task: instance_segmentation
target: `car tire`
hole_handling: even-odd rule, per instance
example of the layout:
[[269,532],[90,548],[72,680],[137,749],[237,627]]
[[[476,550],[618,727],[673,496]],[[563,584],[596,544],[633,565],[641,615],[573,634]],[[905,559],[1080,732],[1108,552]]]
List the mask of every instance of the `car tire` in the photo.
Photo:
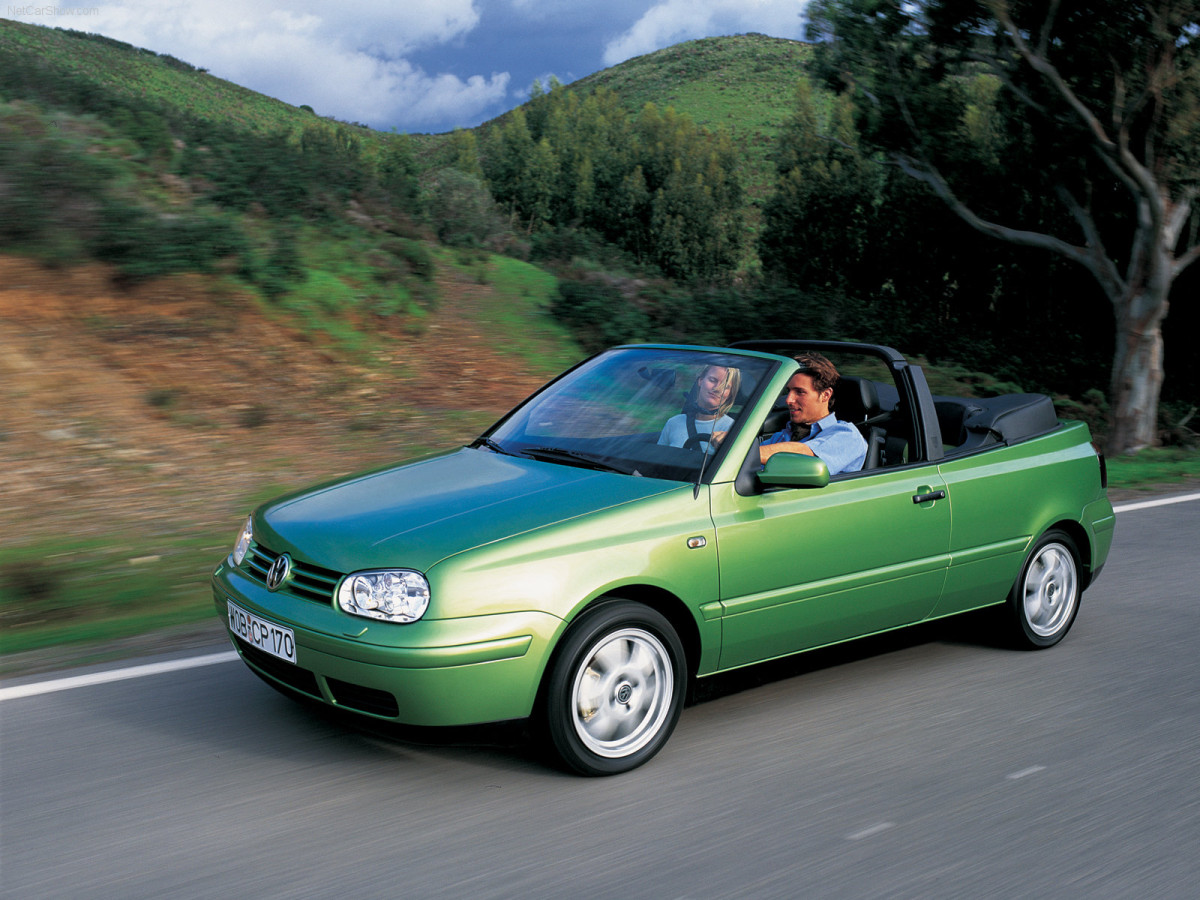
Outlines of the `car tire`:
[[665,617],[645,605],[625,600],[611,600],[585,612],[564,637],[548,675],[542,712],[545,735],[557,758],[571,770],[589,776],[623,773],[646,763],[665,745],[678,720],[685,698],[686,678],[685,656],[678,635]]
[[1019,646],[1029,649],[1044,649],[1057,644],[1069,631],[1078,612],[1082,590],[1078,550],[1072,538],[1062,531],[1054,530],[1043,535],[1030,552],[1010,593],[1008,601],[1009,612],[1015,621],[1014,636]]

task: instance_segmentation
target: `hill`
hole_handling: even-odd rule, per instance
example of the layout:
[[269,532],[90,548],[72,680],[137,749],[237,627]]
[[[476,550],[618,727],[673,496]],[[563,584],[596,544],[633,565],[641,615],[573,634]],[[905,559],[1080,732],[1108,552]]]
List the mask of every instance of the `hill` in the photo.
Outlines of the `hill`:
[[638,57],[571,83],[567,88],[584,92],[604,88],[615,92],[633,112],[648,103],[672,107],[706,129],[728,131],[745,160],[739,174],[751,201],[762,201],[773,185],[774,171],[770,156],[775,139],[794,110],[796,85],[806,77],[810,46],[804,43],[757,34],[746,34],[689,41]]
[[[727,130],[747,153],[746,181],[753,196],[760,196],[769,180],[767,157],[772,140],[793,109],[794,86],[806,73],[809,45],[755,33],[693,40],[640,56],[574,81],[566,87],[583,93],[605,87],[618,95],[632,112],[649,103],[672,107],[705,128]],[[225,80],[179,59],[98,35],[0,20],[0,52],[20,61],[33,78],[49,72],[83,77],[118,96],[169,106],[196,118],[229,123],[259,134],[297,133],[320,116],[320,112],[292,105]],[[443,163],[449,148],[448,135],[411,135],[427,165]],[[395,136],[352,123],[339,123],[353,128],[358,137],[371,143],[386,142]],[[473,130],[486,131],[493,122]]]
[[412,169],[387,170],[389,148],[404,148],[403,138],[331,121],[231,85],[168,57],[76,34],[0,21],[0,235],[0,371],[0,465],[5,473],[0,506],[0,650],[7,652],[48,644],[106,638],[212,617],[207,577],[245,510],[285,489],[464,443],[549,376],[581,358],[581,351],[548,313],[555,277],[525,263],[467,246],[447,247],[418,213]]
[[[174,57],[95,34],[0,20],[0,51],[13,63],[19,63],[27,78],[74,76],[94,85],[98,93],[103,92],[132,101],[177,109],[183,114],[206,120],[229,122],[239,128],[262,134],[296,131],[316,117],[312,110],[296,107],[219,78]],[[377,134],[364,127],[358,128],[365,137]],[[15,75],[11,70],[5,78],[11,79]]]
[[109,638],[212,617],[207,574],[222,557],[241,517],[258,502],[287,489],[461,444],[554,373],[579,359],[579,350],[543,313],[554,279],[522,263],[498,257],[463,267],[448,258],[437,276],[439,303],[419,328],[409,332],[373,322],[374,337],[355,352],[251,295],[195,274],[174,275],[116,289],[110,268],[95,264],[53,271],[21,258],[0,256],[0,463],[5,474],[0,505],[0,653],[67,641]]
[[[416,182],[431,171],[462,164],[457,135],[395,135],[323,117],[217,78],[183,61],[97,35],[0,21],[0,100],[33,105],[16,109],[14,132],[46,132],[66,144],[84,134],[63,152],[80,170],[64,187],[89,195],[92,230],[113,231],[109,220],[94,221],[111,212],[113,193],[122,194],[121,228],[129,224],[128,205],[156,206],[161,213],[183,201],[195,211],[198,198],[222,210],[245,211],[254,200],[276,218],[299,209],[306,217],[332,193],[347,196],[375,183],[409,179],[408,194],[422,190]],[[751,239],[745,241],[751,269],[759,207],[775,181],[770,155],[778,131],[791,113],[795,88],[803,75],[809,47],[802,43],[751,34],[692,41],[630,60],[577,81],[567,89],[581,94],[608,89],[633,113],[649,103],[678,112],[705,128],[730,136]],[[231,243],[228,225],[202,215],[182,224],[184,249],[166,248],[156,261],[126,261],[131,245],[154,243],[137,230],[120,248],[68,241],[62,246],[36,246],[27,233],[0,232],[11,248],[72,258],[80,252],[115,261],[125,269],[165,271],[161,257],[180,257],[173,267],[195,269],[205,262],[195,248],[217,243],[223,253]],[[36,208],[23,232],[52,229],[46,219],[59,211],[35,194],[55,193],[34,161],[47,153],[40,145],[26,151],[28,206]],[[117,179],[110,170],[121,169],[119,180],[136,185],[106,192],[98,183]],[[503,117],[474,129],[484,153],[486,137]],[[277,241],[269,234],[257,243],[268,256]],[[109,172],[91,164],[99,143],[105,145],[101,160]],[[77,217],[62,209],[61,220],[74,223]],[[70,235],[62,232],[50,240],[61,245]]]

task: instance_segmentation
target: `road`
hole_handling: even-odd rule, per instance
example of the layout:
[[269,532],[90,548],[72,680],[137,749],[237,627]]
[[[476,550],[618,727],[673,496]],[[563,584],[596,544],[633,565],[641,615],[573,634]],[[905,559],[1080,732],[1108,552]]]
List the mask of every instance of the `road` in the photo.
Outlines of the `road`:
[[689,707],[667,748],[647,766],[619,778],[585,780],[544,768],[519,736],[503,728],[386,737],[358,732],[277,695],[233,661],[24,696],[12,692],[38,679],[9,679],[0,709],[0,890],[4,898],[513,898],[871,898],[1192,898],[1200,880],[1200,678],[1195,657],[1200,631],[1200,501],[1121,510],[1111,563],[1087,595],[1072,634],[1052,651],[1007,651],[990,640],[983,619],[927,628],[725,678]]

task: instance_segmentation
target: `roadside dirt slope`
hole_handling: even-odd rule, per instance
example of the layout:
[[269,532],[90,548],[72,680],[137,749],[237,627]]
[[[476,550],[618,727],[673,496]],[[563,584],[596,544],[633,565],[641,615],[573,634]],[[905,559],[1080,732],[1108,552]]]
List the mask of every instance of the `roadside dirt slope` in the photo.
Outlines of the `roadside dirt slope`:
[[440,303],[420,336],[387,332],[383,322],[370,360],[352,360],[311,340],[281,317],[273,319],[238,295],[214,297],[210,280],[180,275],[121,291],[101,265],[54,271],[25,260],[0,256],[0,526],[8,541],[28,542],[42,536],[103,534],[128,525],[153,523],[168,531],[210,527],[240,517],[248,496],[370,467],[425,449],[459,444],[538,385],[541,380],[514,370],[511,358],[500,356],[472,321],[488,297],[486,288],[448,278],[439,284]]

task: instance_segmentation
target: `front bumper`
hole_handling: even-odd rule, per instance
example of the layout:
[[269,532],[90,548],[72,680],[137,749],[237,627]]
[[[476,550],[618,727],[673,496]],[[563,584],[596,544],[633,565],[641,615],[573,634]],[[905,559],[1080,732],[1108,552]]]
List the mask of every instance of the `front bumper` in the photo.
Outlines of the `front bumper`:
[[465,725],[528,717],[531,713],[549,649],[563,622],[548,613],[522,612],[444,620],[424,620],[406,625],[376,622],[347,614],[329,604],[272,593],[225,562],[212,574],[213,597],[217,613],[226,621],[229,600],[260,617],[293,630],[296,643],[296,664],[284,661],[255,648],[230,631],[231,640],[245,662],[262,678],[287,690],[342,709],[403,724],[423,726]]

